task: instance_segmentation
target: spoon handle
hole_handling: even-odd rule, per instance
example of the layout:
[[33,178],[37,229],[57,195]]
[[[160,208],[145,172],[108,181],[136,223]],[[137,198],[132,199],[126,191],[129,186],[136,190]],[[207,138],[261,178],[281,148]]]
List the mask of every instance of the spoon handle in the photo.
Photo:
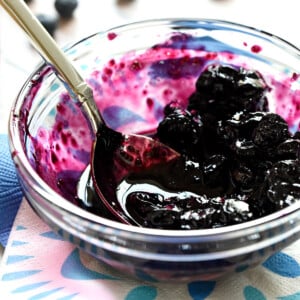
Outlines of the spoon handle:
[[34,15],[23,0],[0,0],[0,3],[7,12],[25,32],[29,37],[34,47],[49,65],[53,67],[56,72],[63,80],[67,85],[68,90],[71,94],[71,96],[79,101],[90,123],[91,128],[95,134],[99,127],[103,122],[94,100],[92,91],[65,53],[62,51],[54,40],[39,21]]

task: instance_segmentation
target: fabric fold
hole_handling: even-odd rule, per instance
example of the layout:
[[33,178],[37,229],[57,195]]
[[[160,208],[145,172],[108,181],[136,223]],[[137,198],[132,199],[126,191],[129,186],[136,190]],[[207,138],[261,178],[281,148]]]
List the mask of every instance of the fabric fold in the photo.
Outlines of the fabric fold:
[[9,234],[14,220],[21,202],[22,196],[23,195],[21,189],[16,173],[9,149],[8,136],[3,134],[4,135],[0,135],[0,243],[4,246],[6,246]]

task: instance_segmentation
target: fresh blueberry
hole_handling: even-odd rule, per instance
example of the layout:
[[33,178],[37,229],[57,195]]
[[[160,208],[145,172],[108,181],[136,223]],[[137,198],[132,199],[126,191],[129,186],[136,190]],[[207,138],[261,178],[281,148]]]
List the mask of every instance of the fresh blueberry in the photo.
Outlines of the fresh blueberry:
[[68,19],[72,18],[73,15],[75,10],[78,6],[78,0],[55,0],[54,4],[55,8],[60,16],[61,18]]

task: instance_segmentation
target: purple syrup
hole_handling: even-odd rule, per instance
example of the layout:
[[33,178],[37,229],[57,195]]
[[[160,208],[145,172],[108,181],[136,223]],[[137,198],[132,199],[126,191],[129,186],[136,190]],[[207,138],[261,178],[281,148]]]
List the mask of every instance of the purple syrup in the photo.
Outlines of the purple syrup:
[[117,34],[113,32],[109,32],[111,33],[108,33],[107,38],[110,40],[114,40],[117,36]]
[[259,45],[254,45],[251,47],[251,51],[254,53],[258,53],[262,51],[262,47]]
[[193,77],[198,76],[203,67],[208,60],[200,57],[193,57],[187,56],[185,57],[163,60],[156,62],[151,65],[150,76],[155,79],[156,78],[170,78],[176,80],[176,79]]

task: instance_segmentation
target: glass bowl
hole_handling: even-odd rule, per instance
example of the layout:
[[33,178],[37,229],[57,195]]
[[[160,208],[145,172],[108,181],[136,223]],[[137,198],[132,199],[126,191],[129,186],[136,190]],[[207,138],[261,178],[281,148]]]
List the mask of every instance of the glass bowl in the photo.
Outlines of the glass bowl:
[[[26,81],[16,100],[11,113],[9,134],[13,160],[26,198],[39,216],[64,238],[103,262],[123,272],[145,280],[174,281],[207,280],[259,264],[275,252],[287,246],[300,237],[300,201],[270,215],[241,224],[211,229],[187,230],[168,230],[144,228],[117,222],[105,207],[98,205],[96,214],[83,207],[76,197],[76,186],[82,172],[89,163],[93,136],[79,106],[71,100],[63,83],[59,81],[49,66],[41,64]],[[131,24],[94,34],[65,49],[66,53],[74,62],[93,89],[100,110],[109,127],[125,132],[153,131],[162,117],[164,105],[174,99],[184,103],[193,90],[196,78],[208,62],[221,62],[243,66],[250,66],[265,75],[269,84],[274,86],[272,98],[283,99],[269,102],[270,110],[278,112],[288,121],[291,130],[299,130],[299,100],[300,82],[297,75],[300,69],[300,51],[282,39],[256,29],[224,21],[200,19],[167,19],[145,21]],[[187,67],[185,63],[188,57],[193,59],[193,63]],[[157,67],[158,73],[153,72],[153,65]],[[165,68],[167,60],[173,62]]]

